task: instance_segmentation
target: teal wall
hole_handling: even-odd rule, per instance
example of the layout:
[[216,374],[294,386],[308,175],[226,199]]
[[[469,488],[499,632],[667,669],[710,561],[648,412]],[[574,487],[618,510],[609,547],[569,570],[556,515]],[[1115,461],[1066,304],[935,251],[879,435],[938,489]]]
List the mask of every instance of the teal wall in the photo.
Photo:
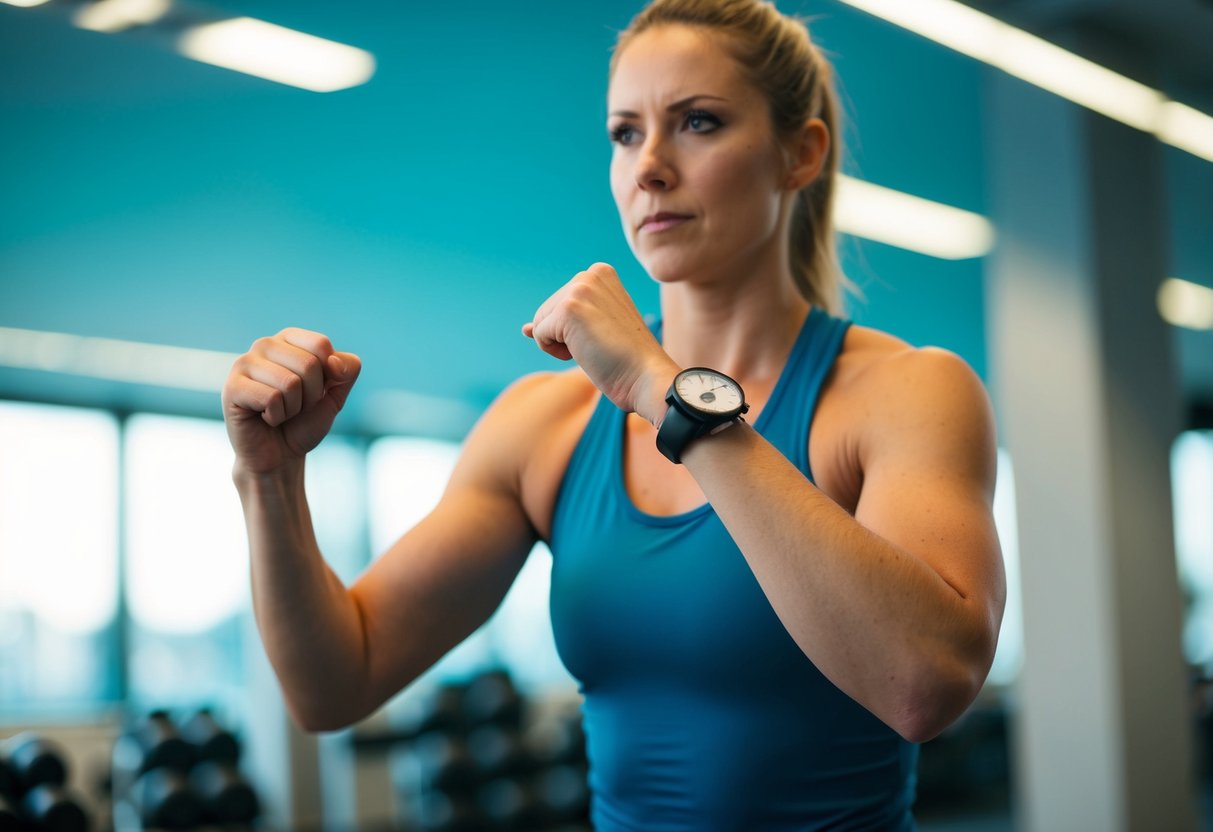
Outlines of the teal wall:
[[[625,245],[608,191],[604,117],[605,67],[613,37],[640,5],[634,2],[295,3],[250,1],[222,6],[366,48],[380,61],[377,75],[366,86],[321,96],[185,60],[144,37],[102,35],[74,29],[51,12],[0,7],[0,325],[241,352],[257,336],[291,324],[322,330],[364,358],[366,370],[351,410],[375,388],[394,388],[459,399],[479,407],[520,373],[555,365],[517,332],[540,302],[578,270],[599,259],[616,265],[643,310],[653,310],[657,295]],[[981,95],[983,66],[832,1],[781,6],[813,18],[813,32],[837,63],[850,125],[848,171],[870,181],[979,212],[984,211]],[[981,260],[948,262],[850,238],[844,240],[844,265],[866,297],[851,307],[856,319],[919,343],[950,347],[985,374]],[[0,370],[0,395],[36,395],[218,411],[214,396],[185,396],[27,371]]]

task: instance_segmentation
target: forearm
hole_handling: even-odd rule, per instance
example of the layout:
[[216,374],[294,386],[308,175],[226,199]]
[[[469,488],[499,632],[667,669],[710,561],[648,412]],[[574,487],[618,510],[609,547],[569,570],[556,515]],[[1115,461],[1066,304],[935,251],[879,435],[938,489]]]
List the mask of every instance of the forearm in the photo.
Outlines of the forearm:
[[338,727],[360,716],[358,703],[350,701],[351,694],[365,689],[366,662],[363,630],[357,605],[322,557],[315,537],[304,490],[304,466],[302,461],[279,474],[258,476],[236,471],[234,478],[241,498],[248,534],[254,611],[266,652],[282,686],[287,705],[296,721],[305,729],[320,730]]
[[987,615],[973,600],[966,599],[921,559],[867,529],[809,481],[788,460],[748,426],[740,426],[690,446],[683,459],[742,552],[778,617],[801,649],[832,682],[908,738],[926,738],[958,716],[980,686],[989,645]]

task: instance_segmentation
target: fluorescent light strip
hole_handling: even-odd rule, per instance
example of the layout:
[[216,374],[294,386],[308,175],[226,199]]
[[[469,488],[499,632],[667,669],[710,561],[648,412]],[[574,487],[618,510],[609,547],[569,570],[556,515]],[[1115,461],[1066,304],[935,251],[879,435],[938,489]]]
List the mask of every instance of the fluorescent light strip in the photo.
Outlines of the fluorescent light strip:
[[208,392],[219,392],[238,354],[215,351],[23,329],[0,327],[0,366],[71,374],[130,383]]
[[317,92],[329,92],[356,86],[369,80],[375,70],[375,57],[363,50],[251,18],[241,17],[194,27],[180,37],[177,46],[181,54],[192,59]]
[[103,33],[116,33],[137,26],[150,24],[162,18],[172,6],[171,0],[98,0],[87,5],[79,7],[72,17],[73,24],[80,28]]
[[1189,106],[1173,101],[1166,101],[1162,106],[1161,122],[1156,133],[1162,141],[1202,158],[1213,161],[1213,117]]
[[838,231],[944,259],[963,259],[983,256],[992,249],[995,239],[994,227],[986,218],[974,213],[841,175],[835,210],[835,221]]
[[1213,162],[1213,116],[1168,99],[1162,93],[954,0],[839,0],[845,4],[881,18],[1097,112],[1154,135],[1161,141]]
[[1168,278],[1161,283],[1157,296],[1157,303],[1160,314],[1171,325],[1197,330],[1213,330],[1213,289],[1178,278]]
[[0,0],[0,3],[4,3],[8,5],[25,8],[30,8],[45,4],[48,0]]

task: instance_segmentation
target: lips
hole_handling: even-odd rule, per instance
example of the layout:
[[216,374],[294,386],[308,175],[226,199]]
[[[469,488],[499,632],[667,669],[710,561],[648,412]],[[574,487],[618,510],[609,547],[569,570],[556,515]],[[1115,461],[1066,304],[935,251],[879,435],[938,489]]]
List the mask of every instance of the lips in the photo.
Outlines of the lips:
[[661,212],[644,217],[637,230],[648,232],[659,232],[677,226],[691,219],[692,215],[681,214],[672,212]]

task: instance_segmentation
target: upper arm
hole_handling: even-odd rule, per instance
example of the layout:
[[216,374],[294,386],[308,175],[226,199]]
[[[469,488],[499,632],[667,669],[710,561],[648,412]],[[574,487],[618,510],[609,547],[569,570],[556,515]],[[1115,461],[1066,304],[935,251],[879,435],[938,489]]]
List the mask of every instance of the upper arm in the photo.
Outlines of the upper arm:
[[364,658],[367,671],[369,707],[374,708],[409,683],[486,621],[502,601],[537,537],[522,507],[518,474],[526,453],[529,412],[526,401],[537,380],[528,378],[507,390],[485,414],[469,436],[447,486],[436,508],[388,549],[349,589],[362,617]]
[[943,350],[927,349],[902,352],[884,359],[867,386],[869,406],[859,453],[863,479],[855,517],[863,526],[925,562],[962,598],[983,643],[983,652],[992,655],[1005,600],[1005,578],[992,508],[997,452],[991,405],[978,377],[960,358]]

